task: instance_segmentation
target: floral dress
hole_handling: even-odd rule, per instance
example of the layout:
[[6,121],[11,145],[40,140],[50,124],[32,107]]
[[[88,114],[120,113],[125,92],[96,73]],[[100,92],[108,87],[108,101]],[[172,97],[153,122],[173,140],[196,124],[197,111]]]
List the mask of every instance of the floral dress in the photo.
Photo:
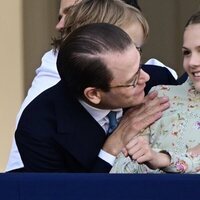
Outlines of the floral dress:
[[147,135],[153,150],[158,152],[162,151],[166,151],[170,154],[171,158],[171,162],[170,166],[161,169],[153,170],[149,168],[144,164],[139,164],[128,157],[124,157],[122,153],[119,154],[110,173],[200,173],[200,156],[193,157],[186,151],[189,149],[199,144],[200,144],[200,92],[196,91],[190,79],[188,79],[184,84],[177,86],[157,86],[152,89],[159,91],[159,96],[168,96],[170,100],[170,108],[163,113],[163,117],[157,121],[152,125],[146,129],[144,131],[142,134]]

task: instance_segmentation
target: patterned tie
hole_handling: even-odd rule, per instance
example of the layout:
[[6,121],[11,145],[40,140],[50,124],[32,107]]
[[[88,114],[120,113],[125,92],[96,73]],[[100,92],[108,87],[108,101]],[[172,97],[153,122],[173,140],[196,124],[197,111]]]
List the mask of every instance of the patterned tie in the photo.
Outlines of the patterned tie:
[[108,135],[112,133],[117,126],[118,122],[116,116],[117,112],[113,111],[110,111],[108,115],[107,116],[109,120],[109,125],[107,133]]

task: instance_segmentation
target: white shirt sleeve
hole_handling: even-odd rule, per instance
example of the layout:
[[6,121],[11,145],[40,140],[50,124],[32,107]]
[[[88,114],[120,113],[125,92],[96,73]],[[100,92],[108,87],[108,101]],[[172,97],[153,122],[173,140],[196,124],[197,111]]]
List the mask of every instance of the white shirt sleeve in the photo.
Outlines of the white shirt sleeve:
[[114,163],[114,162],[116,158],[116,157],[108,153],[101,149],[101,151],[99,153],[98,157],[110,164],[112,167]]
[[48,52],[43,55],[42,60],[41,66],[36,70],[36,75],[29,90],[28,89],[28,93],[22,104],[19,112],[17,116],[16,125],[16,127],[23,111],[28,104],[36,97],[41,93],[47,89],[51,87],[57,83],[60,79],[59,75],[57,71],[56,63],[57,57],[57,53],[53,53],[55,52],[52,50]]
[[[26,97],[23,102],[19,111],[17,115],[16,122],[16,128],[17,126],[20,118],[23,111],[28,104],[36,97],[42,92],[56,84],[60,79],[59,75],[57,71],[56,61],[57,59],[57,53],[52,50],[46,52],[42,58],[41,62],[41,66],[36,70],[36,75],[34,79]],[[12,145],[7,165],[5,171],[9,171],[15,169],[23,167],[23,165],[14,137],[13,140]]]

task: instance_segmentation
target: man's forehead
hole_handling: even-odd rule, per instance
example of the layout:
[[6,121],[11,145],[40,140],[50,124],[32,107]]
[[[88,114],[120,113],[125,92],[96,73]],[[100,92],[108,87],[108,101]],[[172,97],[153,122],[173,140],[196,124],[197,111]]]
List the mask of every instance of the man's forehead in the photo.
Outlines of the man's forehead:
[[135,61],[135,63],[138,63],[140,59],[140,56],[135,46],[136,45],[131,45],[125,49],[123,50],[125,51],[114,51],[106,52],[105,54],[101,54],[100,56],[108,66],[112,66],[113,65],[118,66],[119,63],[126,63],[128,66],[130,62],[132,66],[133,61]]

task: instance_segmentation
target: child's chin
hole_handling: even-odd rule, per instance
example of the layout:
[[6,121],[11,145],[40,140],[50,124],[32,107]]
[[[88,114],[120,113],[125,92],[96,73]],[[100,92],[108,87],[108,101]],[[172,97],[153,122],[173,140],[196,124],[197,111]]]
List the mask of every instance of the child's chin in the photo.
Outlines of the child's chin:
[[197,85],[199,86],[195,85],[195,90],[199,92],[200,92],[200,84]]

